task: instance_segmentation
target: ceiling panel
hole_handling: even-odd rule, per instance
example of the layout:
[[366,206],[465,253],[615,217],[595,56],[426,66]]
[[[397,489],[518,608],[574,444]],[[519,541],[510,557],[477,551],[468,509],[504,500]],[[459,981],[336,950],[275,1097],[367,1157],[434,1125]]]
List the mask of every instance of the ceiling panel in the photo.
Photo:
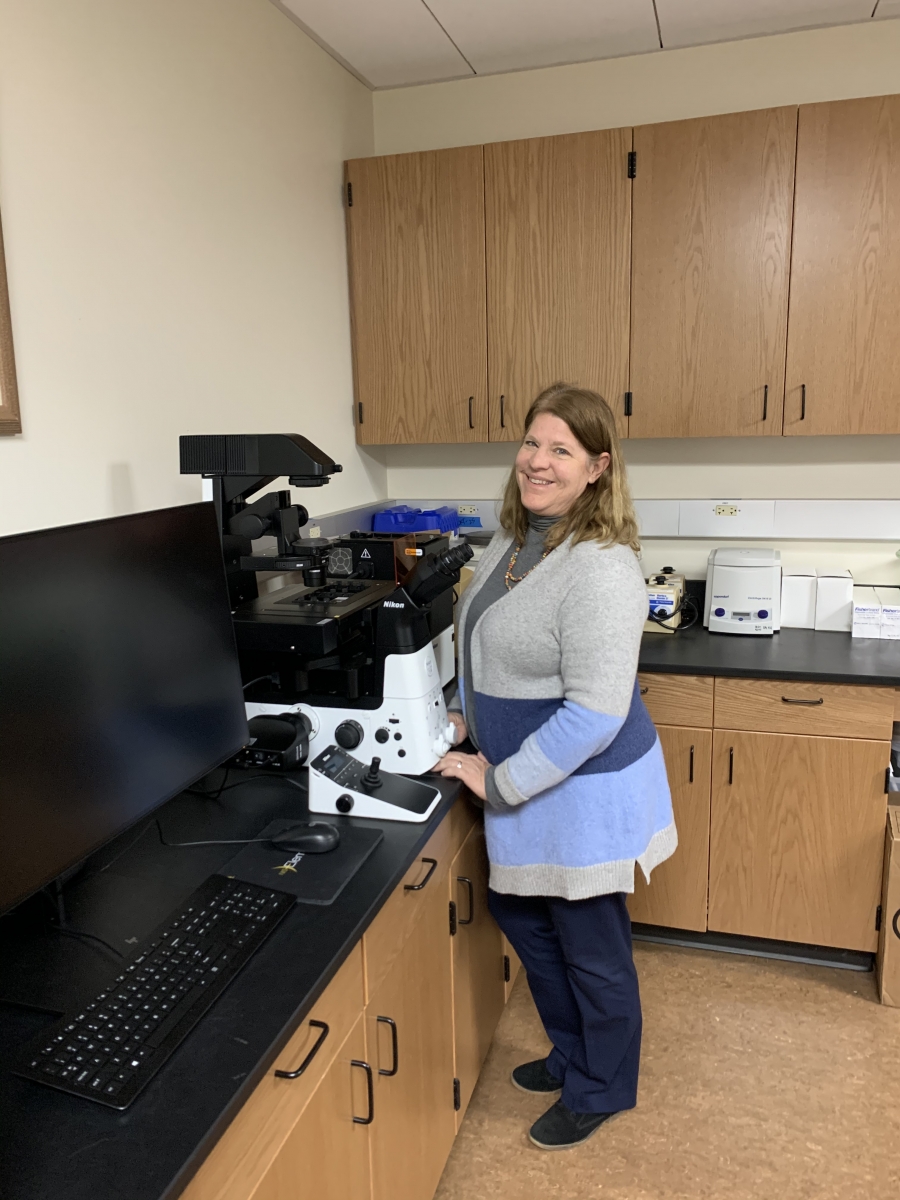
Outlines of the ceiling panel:
[[870,18],[875,0],[656,0],[663,47],[672,48],[785,32],[796,29],[865,21]]
[[278,6],[335,57],[372,87],[389,87],[472,76],[473,71],[421,0],[275,0]]
[[477,73],[490,73],[621,56],[660,49],[652,0],[462,0],[427,0],[429,7]]
[[875,19],[890,19],[900,17],[900,0],[879,0],[878,5],[874,13]]

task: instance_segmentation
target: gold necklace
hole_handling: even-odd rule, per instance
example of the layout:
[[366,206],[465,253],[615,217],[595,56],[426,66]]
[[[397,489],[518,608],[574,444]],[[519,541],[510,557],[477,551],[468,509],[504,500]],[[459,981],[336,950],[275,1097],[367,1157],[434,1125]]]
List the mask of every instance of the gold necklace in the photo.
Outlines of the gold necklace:
[[511,558],[505,574],[505,581],[507,590],[512,590],[512,586],[521,582],[551,553],[550,549],[545,550],[539,561],[517,578],[512,573],[518,557],[524,543],[518,543]]

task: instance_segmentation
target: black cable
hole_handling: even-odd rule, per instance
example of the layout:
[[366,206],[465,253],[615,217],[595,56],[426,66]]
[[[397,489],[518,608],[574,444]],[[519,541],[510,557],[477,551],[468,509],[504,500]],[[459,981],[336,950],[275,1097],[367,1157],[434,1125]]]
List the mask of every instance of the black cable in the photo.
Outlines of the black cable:
[[217,797],[223,791],[243,786],[257,779],[268,778],[277,779],[290,784],[305,793],[308,791],[307,786],[301,782],[279,774],[274,772],[263,772],[237,781],[226,786],[223,785],[216,794]]
[[89,939],[100,944],[120,958],[124,958],[125,954],[103,938],[87,932],[64,927],[54,926],[53,931],[62,936],[66,936],[78,939],[78,938]]
[[198,788],[190,788],[184,790],[189,794],[196,795],[215,800],[219,798],[223,790],[227,790],[225,786],[231,767],[225,767],[221,783],[216,791],[209,791]]
[[250,687],[259,682],[265,681],[276,682],[278,681],[278,672],[271,672],[268,674],[260,676],[242,685],[242,690],[246,690]]

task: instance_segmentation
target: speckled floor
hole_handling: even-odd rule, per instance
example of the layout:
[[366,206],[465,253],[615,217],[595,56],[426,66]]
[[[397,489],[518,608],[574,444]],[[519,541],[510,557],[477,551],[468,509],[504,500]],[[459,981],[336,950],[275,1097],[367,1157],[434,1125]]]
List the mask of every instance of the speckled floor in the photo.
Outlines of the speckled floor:
[[564,1200],[588,1197],[616,1200],[894,1200],[900,1199],[900,1010],[876,1003],[873,975],[645,944],[635,946],[644,1008],[643,1058],[638,1108],[613,1119],[580,1149],[550,1153],[537,1150],[526,1138],[527,1127],[548,1105],[547,1099],[518,1092],[508,1081],[512,1066],[545,1053],[547,1044],[522,973],[501,1023],[436,1195],[436,1200]]

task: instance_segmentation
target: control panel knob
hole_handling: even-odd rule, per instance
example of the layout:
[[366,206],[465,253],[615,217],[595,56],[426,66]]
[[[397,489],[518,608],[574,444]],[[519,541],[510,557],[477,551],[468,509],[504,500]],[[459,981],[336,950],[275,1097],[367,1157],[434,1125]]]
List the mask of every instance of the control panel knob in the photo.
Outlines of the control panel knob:
[[448,752],[451,747],[451,743],[442,733],[432,742],[432,751],[439,758],[444,756]]
[[386,743],[390,737],[390,731],[386,728],[379,728],[375,733],[375,741],[381,744]]
[[725,617],[725,608],[717,607],[714,611],[714,615],[717,617]]
[[340,795],[335,802],[335,806],[338,811],[345,814],[350,812],[354,805],[354,798],[348,794]]
[[757,615],[759,619],[764,620],[768,618],[769,614],[768,610],[763,609],[759,610]]
[[364,738],[364,730],[358,722],[351,720],[347,720],[338,725],[335,731],[335,739],[338,745],[347,750],[352,750],[358,747]]

